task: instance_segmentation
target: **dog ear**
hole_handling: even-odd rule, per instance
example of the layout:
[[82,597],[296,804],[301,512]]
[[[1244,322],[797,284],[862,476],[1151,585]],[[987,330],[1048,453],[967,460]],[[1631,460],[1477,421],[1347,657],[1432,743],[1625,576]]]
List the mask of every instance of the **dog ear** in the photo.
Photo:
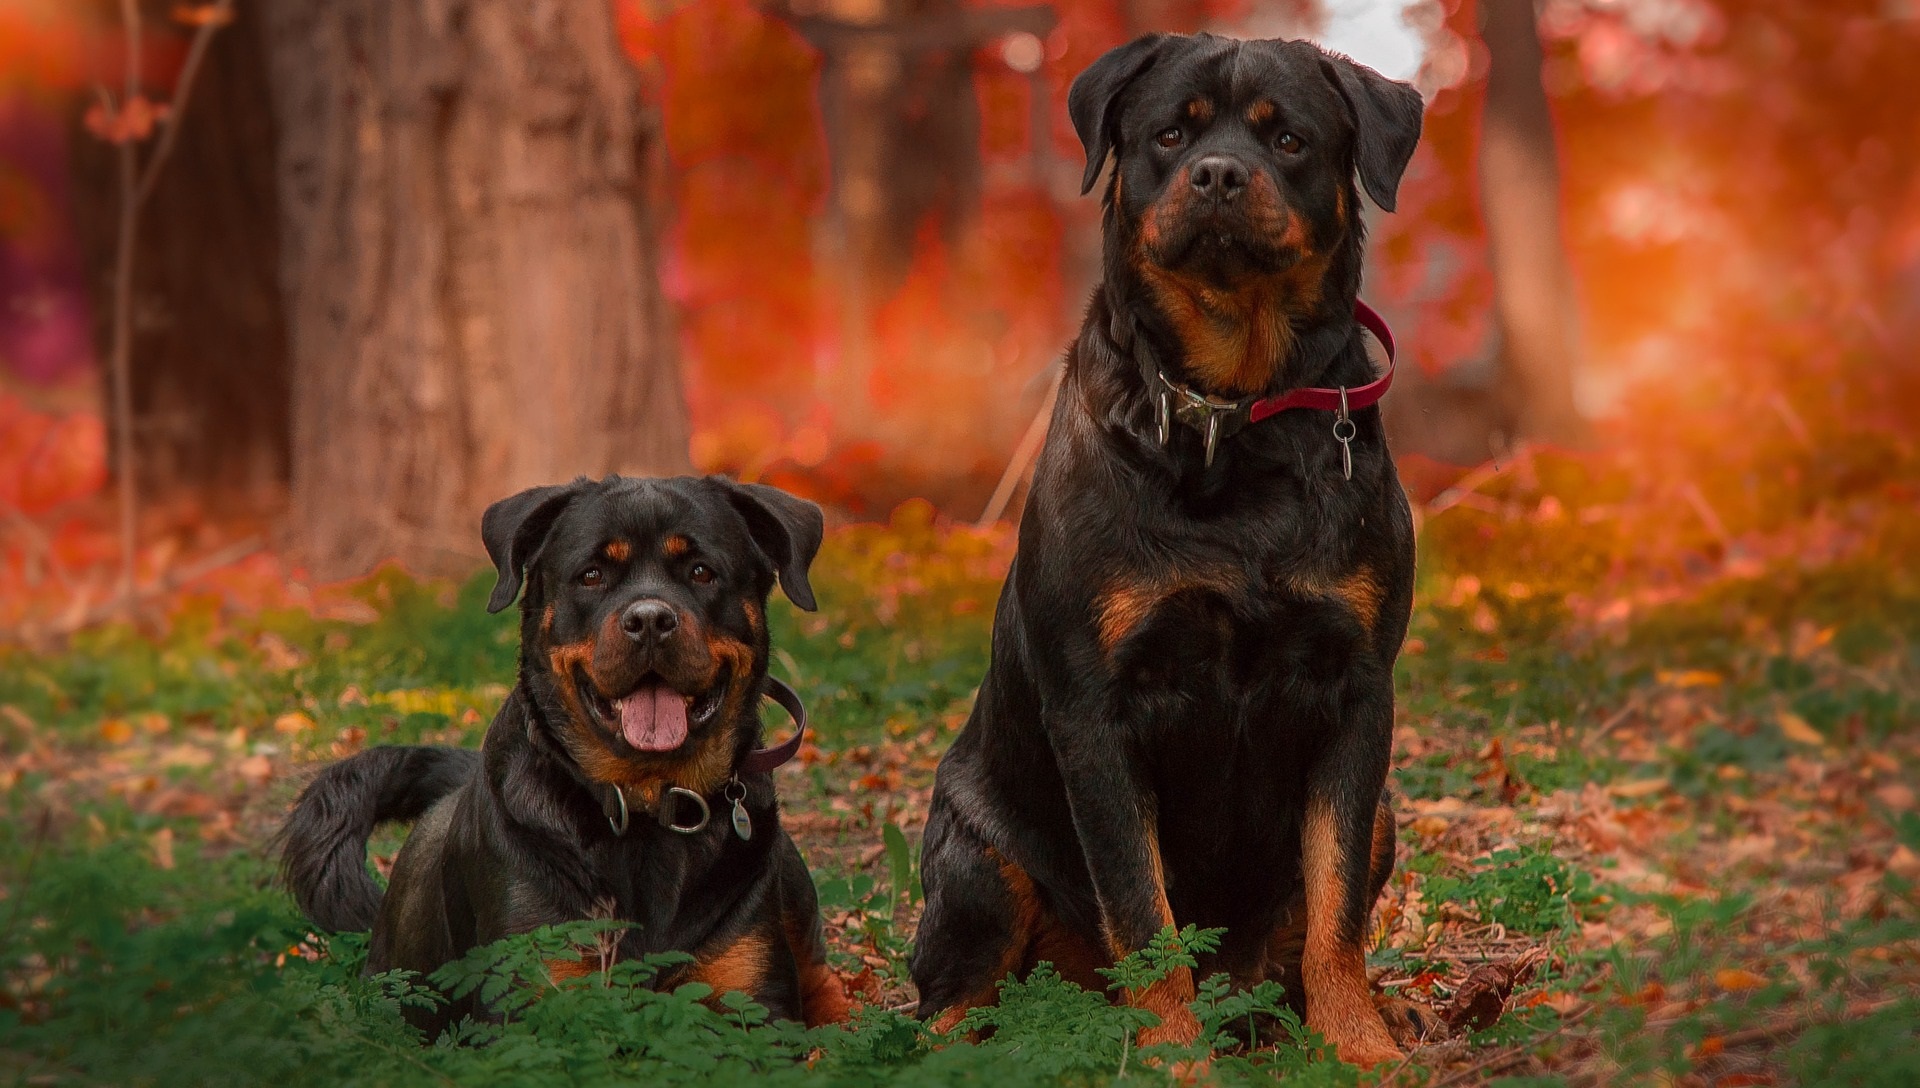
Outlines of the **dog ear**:
[[1117,118],[1116,103],[1128,84],[1153,65],[1169,35],[1150,34],[1108,51],[1075,78],[1068,95],[1069,115],[1087,156],[1081,195],[1090,192],[1100,176],[1113,143],[1112,129]]
[[1339,54],[1325,53],[1321,63],[1350,109],[1356,132],[1355,168],[1367,193],[1380,208],[1391,213],[1395,208],[1398,185],[1421,134],[1424,105],[1420,93],[1409,84],[1392,80]]
[[515,602],[522,586],[523,572],[544,545],[553,524],[587,481],[583,478],[570,484],[534,487],[492,504],[482,516],[481,533],[488,554],[496,566],[497,582],[487,604],[488,613],[497,613]]
[[818,506],[770,486],[740,483],[718,476],[709,478],[722,488],[728,500],[742,516],[756,545],[773,560],[780,584],[787,597],[802,610],[814,611],[817,607],[808,578],[808,571],[823,541],[824,517]]

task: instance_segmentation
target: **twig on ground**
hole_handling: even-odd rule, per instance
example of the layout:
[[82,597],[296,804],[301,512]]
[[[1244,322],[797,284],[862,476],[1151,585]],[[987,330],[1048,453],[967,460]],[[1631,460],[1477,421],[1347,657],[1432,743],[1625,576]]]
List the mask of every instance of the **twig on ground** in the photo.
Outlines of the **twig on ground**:
[[1510,1047],[1485,1060],[1431,1084],[1427,1088],[1450,1088],[1484,1072],[1502,1069],[1508,1065],[1530,1056],[1534,1050],[1543,1044],[1559,1036],[1584,1019],[1592,1012],[1594,1007],[1590,1005],[1563,1020],[1552,1030],[1535,1038],[1520,1046]]
[[47,572],[63,590],[72,590],[72,583],[54,552],[52,537],[22,511],[9,504],[0,506],[7,516],[8,521],[14,525],[26,542],[29,558],[37,556]]
[[1643,700],[1640,692],[1636,690],[1629,697],[1626,703],[1581,740],[1581,749],[1587,750],[1641,709]]
[[[1722,1048],[1733,1049],[1762,1042],[1790,1040],[1810,1028],[1846,1022],[1877,1013],[1898,1004],[1900,999],[1889,998],[1880,1000],[1854,1003],[1835,1013],[1802,1015],[1728,1033],[1720,1037]],[[1665,1019],[1647,1021],[1643,1028],[1654,1029],[1670,1027],[1685,1021],[1684,1016]]]
[[[250,537],[218,549],[192,563],[175,568],[150,584],[135,591],[134,602],[163,595],[216,571],[250,557],[265,548],[265,542],[260,537]],[[112,600],[91,608],[78,610],[41,629],[23,629],[20,633],[27,642],[39,638],[65,636],[123,614],[131,615],[122,601]]]
[[1518,443],[1503,455],[1495,458],[1470,471],[1428,503],[1422,511],[1423,518],[1431,518],[1454,506],[1465,502],[1482,486],[1510,470],[1530,454],[1529,447],[1524,443]]

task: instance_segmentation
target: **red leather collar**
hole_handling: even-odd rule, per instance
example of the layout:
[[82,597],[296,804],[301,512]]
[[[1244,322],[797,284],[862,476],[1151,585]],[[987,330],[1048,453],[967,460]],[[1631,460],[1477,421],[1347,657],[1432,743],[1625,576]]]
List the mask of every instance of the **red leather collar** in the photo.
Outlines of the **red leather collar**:
[[1254,402],[1249,411],[1248,422],[1257,422],[1283,411],[1299,408],[1339,411],[1344,407],[1349,412],[1375,405],[1391,387],[1394,373],[1395,346],[1392,334],[1384,319],[1366,303],[1356,299],[1354,310],[1355,319],[1381,342],[1387,358],[1387,369],[1381,377],[1364,385],[1344,388],[1305,387]]
[[807,726],[806,712],[798,695],[789,685],[770,674],[767,678],[768,695],[792,716],[796,729],[789,739],[776,746],[754,750],[743,758],[737,770],[736,774],[750,774],[770,771],[790,761],[798,752],[803,742]]

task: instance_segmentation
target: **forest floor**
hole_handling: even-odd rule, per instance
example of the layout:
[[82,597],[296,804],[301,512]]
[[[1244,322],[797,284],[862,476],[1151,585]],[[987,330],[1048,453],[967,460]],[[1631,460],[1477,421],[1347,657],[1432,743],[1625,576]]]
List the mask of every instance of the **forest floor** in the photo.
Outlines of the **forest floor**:
[[[1131,1057],[1127,1020],[1062,982],[1009,991],[998,1032],[981,1045],[929,1039],[910,1023],[904,963],[918,901],[913,861],[937,759],[961,724],[986,660],[988,626],[1012,536],[936,525],[924,505],[832,533],[813,576],[821,613],[774,612],[775,670],[803,692],[818,730],[801,759],[778,772],[785,817],[819,882],[836,964],[869,1006],[853,1029],[804,1032],[622,986],[617,974],[518,1009],[505,1025],[419,1049],[398,1018],[405,985],[356,978],[365,942],[309,935],[274,879],[266,844],[302,781],[322,762],[379,742],[475,743],[513,677],[515,624],[482,608],[490,581],[424,583],[392,571],[265,610],[183,590],[162,629],[90,628],[51,648],[0,650],[0,1083],[601,1083],[641,1076],[668,1083],[734,1083],[746,1078],[868,1084],[1166,1081],[1170,1069],[1227,1083],[1430,1085],[1912,1085],[1920,1077],[1920,583],[1920,518],[1879,506],[1849,524],[1784,527],[1626,571],[1611,557],[1638,528],[1529,490],[1428,514],[1414,623],[1399,669],[1400,866],[1376,915],[1378,985],[1437,1007],[1457,1029],[1397,1067],[1365,1074],[1323,1058],[1286,1016],[1251,1048],[1223,1034],[1206,1069]],[[503,952],[473,970],[498,982],[540,980]],[[1202,1018],[1212,1027],[1254,1011],[1213,993]],[[382,863],[400,838],[375,840]]]

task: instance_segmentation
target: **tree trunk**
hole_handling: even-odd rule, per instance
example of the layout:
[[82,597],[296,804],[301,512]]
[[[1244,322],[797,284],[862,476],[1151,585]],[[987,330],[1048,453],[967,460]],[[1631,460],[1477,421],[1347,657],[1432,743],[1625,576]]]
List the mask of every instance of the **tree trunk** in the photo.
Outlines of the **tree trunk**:
[[426,573],[470,569],[480,513],[489,502],[525,486],[608,472],[665,473],[688,469],[688,426],[668,313],[656,277],[659,127],[620,48],[608,3],[542,0],[277,0],[264,6],[281,140],[282,282],[288,300],[293,364],[292,498],[295,535],[313,572],[321,578],[357,574],[392,556]]
[[1490,54],[1480,153],[1481,192],[1504,368],[1519,386],[1519,427],[1526,436],[1561,442],[1578,441],[1585,429],[1573,402],[1573,377],[1577,370],[1579,340],[1571,277],[1565,256],[1559,197],[1559,176],[1553,126],[1541,77],[1542,51],[1535,24],[1533,0],[1481,0],[1482,36]]
[[[256,4],[241,3],[234,24],[214,36],[172,155],[159,175],[138,231],[133,291],[132,394],[141,492],[163,500],[186,495],[217,511],[276,509],[286,483],[289,431],[286,335],[279,287],[278,214],[275,207],[274,132]],[[92,295],[99,357],[108,355],[118,204],[117,148],[88,134],[75,123],[72,147],[76,223]],[[143,0],[142,11],[151,33],[168,26],[169,0]]]

